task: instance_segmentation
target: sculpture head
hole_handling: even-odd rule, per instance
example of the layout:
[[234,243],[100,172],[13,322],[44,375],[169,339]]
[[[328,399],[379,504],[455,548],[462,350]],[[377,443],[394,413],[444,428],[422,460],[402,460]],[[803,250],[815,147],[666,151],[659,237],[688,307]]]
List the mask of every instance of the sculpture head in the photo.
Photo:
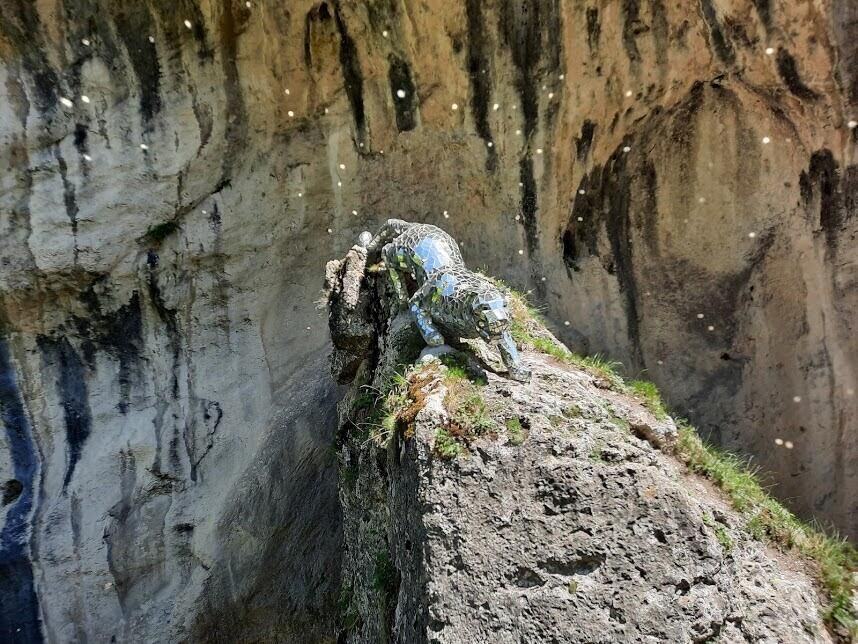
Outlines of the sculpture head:
[[482,338],[487,341],[499,338],[511,326],[511,316],[507,300],[497,288],[491,287],[478,291],[471,304],[471,311],[475,327]]

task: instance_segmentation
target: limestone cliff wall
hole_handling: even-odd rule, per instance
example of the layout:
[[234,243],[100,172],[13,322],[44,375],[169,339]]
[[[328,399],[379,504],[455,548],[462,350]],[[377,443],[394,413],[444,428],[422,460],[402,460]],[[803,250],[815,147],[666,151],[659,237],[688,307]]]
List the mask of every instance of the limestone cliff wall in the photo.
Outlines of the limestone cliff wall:
[[480,1],[363,2],[239,0],[3,0],[0,9],[0,409],[2,415],[0,535],[4,629],[52,641],[122,639],[265,632],[310,641],[330,634],[341,534],[331,452],[336,394],[326,375],[327,331],[316,305],[323,263],[390,214],[441,224],[462,240],[467,261],[532,290],[569,345],[611,355],[658,382],[671,402],[728,446],[752,453],[796,509],[857,534],[856,351],[855,141],[858,97],[856,11],[848,0],[772,4],[766,0]]

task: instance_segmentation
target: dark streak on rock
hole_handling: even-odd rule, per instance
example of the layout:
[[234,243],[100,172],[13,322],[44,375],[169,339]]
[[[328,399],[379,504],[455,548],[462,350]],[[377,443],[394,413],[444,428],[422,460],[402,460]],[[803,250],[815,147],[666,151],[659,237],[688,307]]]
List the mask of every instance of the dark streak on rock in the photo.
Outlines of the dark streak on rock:
[[711,40],[711,45],[717,57],[725,64],[732,65],[735,61],[735,53],[732,44],[726,37],[722,27],[719,22],[717,13],[713,4],[713,0],[700,0],[700,4],[704,20],[709,29]]
[[670,33],[670,28],[668,20],[668,13],[663,0],[650,0],[652,31],[655,48],[655,58],[662,71],[667,71],[666,67],[668,63],[668,52],[671,46]]
[[[490,47],[486,37],[481,0],[466,0],[466,11],[468,31],[468,71],[471,88],[471,109],[474,119],[476,132],[486,144],[493,141],[489,122],[489,106],[492,89],[492,82]],[[487,147],[486,170],[493,174],[497,169],[497,154],[494,147]]]
[[5,337],[6,331],[0,323],[0,413],[15,479],[4,484],[3,504],[9,505],[0,536],[0,640],[41,643],[43,639],[40,624],[38,599],[35,590],[28,538],[30,516],[34,505],[38,458],[36,445],[25,409]]
[[176,311],[167,307],[161,293],[156,272],[159,262],[159,256],[153,251],[149,251],[147,255],[147,285],[149,298],[165,328],[173,358],[172,381],[172,396],[175,400],[179,395],[179,384],[178,375],[181,358],[181,344]]
[[840,235],[855,211],[856,199],[858,195],[858,167],[850,165],[841,179],[838,166],[830,150],[822,149],[813,153],[811,157],[808,170],[800,174],[799,183],[803,204],[809,215],[818,199],[819,209],[818,223],[824,234],[829,247],[835,250]]
[[63,187],[63,196],[66,213],[71,225],[73,240],[74,263],[77,264],[79,251],[77,244],[77,238],[78,228],[77,215],[79,211],[77,203],[74,184],[69,180],[67,163],[61,154],[59,144],[54,146],[54,155],[57,162],[60,175]]
[[56,371],[56,384],[63,410],[66,433],[67,449],[67,463],[63,483],[64,492],[70,482],[82,453],[83,447],[91,432],[92,424],[84,364],[77,352],[66,337],[38,336],[37,343],[47,365]]
[[777,58],[777,64],[779,75],[792,94],[802,99],[809,100],[814,100],[818,98],[818,94],[811,89],[802,81],[797,68],[796,61],[788,51],[779,47]]
[[340,35],[340,45],[339,54],[346,92],[351,106],[355,124],[356,138],[358,142],[366,143],[366,118],[363,97],[363,79],[356,47],[353,40],[349,34],[341,13],[339,0],[334,0],[334,15],[338,31]]
[[246,141],[248,122],[237,65],[237,27],[233,13],[231,0],[222,0],[221,14],[219,28],[221,43],[221,65],[224,78],[224,89],[226,97],[226,128],[225,135],[226,149],[223,155],[221,184],[229,182],[232,177],[232,170]]
[[598,49],[601,30],[601,27],[599,19],[599,11],[597,7],[589,7],[586,11],[587,33],[587,38],[588,46],[592,54]]
[[151,132],[153,128],[152,121],[162,107],[160,92],[161,70],[156,46],[148,41],[148,36],[154,32],[155,23],[146,2],[116,2],[107,4],[112,13],[118,35],[123,42],[139,85],[140,112],[143,120],[144,131]]
[[[855,35],[858,22],[858,4],[853,0],[832,0],[831,5],[831,17],[830,22],[834,43],[838,52],[836,65],[835,78],[845,97],[845,101],[853,105],[858,105],[858,39]],[[853,135],[858,141],[858,127],[853,131]]]
[[121,568],[122,562],[116,552],[119,546],[117,536],[134,508],[134,500],[133,496],[136,482],[136,464],[133,452],[120,450],[119,454],[120,464],[120,500],[112,506],[108,514],[114,522],[105,529],[104,538],[107,548],[107,557],[108,567],[113,578],[121,609],[125,614],[125,603],[128,587],[128,581]]
[[[511,52],[513,62],[516,68],[515,86],[521,102],[524,121],[524,132],[527,142],[531,140],[538,127],[539,111],[539,83],[543,75],[554,74],[560,65],[560,60],[562,25],[558,0],[536,3],[525,0],[505,0],[501,5],[499,30]],[[521,187],[521,212],[529,255],[533,257],[538,253],[538,227],[537,223],[538,205],[532,158],[526,156],[519,161],[519,170]],[[549,123],[545,128],[550,131]]]
[[304,44],[304,62],[306,67],[310,69],[314,65],[313,48],[313,24],[327,25],[332,21],[332,16],[327,2],[323,2],[318,5],[311,8],[307,13],[305,17]]
[[50,64],[42,35],[44,31],[39,18],[37,4],[31,0],[4,0],[0,5],[0,34],[11,44],[16,56],[20,57],[23,67],[32,78],[36,108],[40,111],[46,112],[56,107],[58,99],[57,89],[59,85],[57,76]]
[[[214,438],[223,417],[223,412],[219,401],[203,400],[196,400],[198,407],[187,419],[184,431],[184,439],[190,463],[190,480],[196,482],[198,469],[203,459],[210,451],[214,444]],[[205,429],[205,447],[201,450],[197,450],[196,441],[199,428]]]
[[128,303],[111,312],[104,312],[92,284],[80,297],[87,307],[88,315],[84,317],[74,317],[72,320],[79,335],[85,339],[81,347],[86,363],[93,369],[95,365],[95,352],[99,346],[119,361],[120,400],[117,407],[123,415],[129,411],[131,389],[136,377],[135,370],[141,361],[144,346],[141,303],[139,293],[134,291]]
[[623,0],[622,4],[623,20],[623,43],[626,54],[630,61],[635,62],[640,62],[641,58],[636,42],[636,37],[641,31],[641,24],[639,18],[640,7],[639,0]]
[[76,123],[73,138],[73,143],[75,148],[81,156],[82,155],[88,153],[88,129],[84,123]]
[[629,210],[633,177],[627,171],[627,154],[618,149],[610,157],[604,167],[597,166],[583,178],[579,188],[584,190],[584,194],[576,194],[571,215],[562,239],[564,261],[569,269],[576,272],[580,269],[579,262],[585,250],[589,255],[599,257],[598,235],[604,225],[611,250],[611,256],[601,258],[607,272],[616,275],[620,291],[624,295],[628,333],[632,354],[637,366],[642,368],[643,362],[639,336],[638,297],[633,267]]
[[[30,110],[30,105],[23,83],[19,81],[15,66],[11,64],[5,85],[7,103],[17,118],[20,126],[18,134],[12,133],[5,145],[6,172],[13,180],[14,189],[8,191],[4,214],[7,218],[6,228],[4,232],[7,250],[0,257],[0,266],[7,267],[17,263],[16,269],[38,274],[38,270],[31,250],[27,242],[32,232],[30,202],[34,178],[30,166],[29,150],[27,138],[27,121]],[[24,262],[17,258],[22,255],[26,256]],[[24,249],[24,253],[20,253],[20,249]]]
[[576,140],[576,144],[577,158],[582,161],[586,159],[588,155],[592,145],[596,129],[596,124],[588,119],[583,122],[581,130],[581,135]]
[[[520,209],[522,222],[525,232],[525,239],[528,251],[531,256],[538,250],[538,238],[537,209],[538,205],[537,196],[537,188],[533,171],[533,162],[531,156],[523,156],[519,162],[519,180],[522,185],[521,190],[521,204]],[[543,282],[537,282],[538,295],[543,295],[544,286]]]
[[[392,53],[389,58],[388,76],[395,112],[397,128],[399,132],[414,130],[416,126],[416,117],[417,97],[409,66],[407,62]],[[396,93],[401,90],[405,92],[405,96],[401,99]]]
[[753,3],[760,18],[767,30],[771,25],[771,0],[753,0]]

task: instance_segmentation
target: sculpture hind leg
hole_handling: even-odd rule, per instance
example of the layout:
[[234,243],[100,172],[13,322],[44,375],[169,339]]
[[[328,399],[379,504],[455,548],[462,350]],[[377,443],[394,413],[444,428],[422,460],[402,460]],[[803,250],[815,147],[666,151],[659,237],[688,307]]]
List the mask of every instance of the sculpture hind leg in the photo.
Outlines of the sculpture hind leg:
[[424,297],[431,292],[431,286],[427,283],[410,299],[410,309],[414,317],[419,330],[424,340],[428,346],[442,346],[445,342],[444,337],[435,325],[427,308],[424,304]]
[[510,377],[515,380],[521,382],[530,382],[532,373],[523,365],[515,343],[509,331],[505,331],[497,343],[502,359],[509,372]]

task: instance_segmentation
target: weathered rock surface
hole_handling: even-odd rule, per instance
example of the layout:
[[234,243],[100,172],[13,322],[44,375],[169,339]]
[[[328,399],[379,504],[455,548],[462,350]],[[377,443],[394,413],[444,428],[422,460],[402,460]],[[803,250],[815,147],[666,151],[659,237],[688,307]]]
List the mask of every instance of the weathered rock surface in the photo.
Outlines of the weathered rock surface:
[[[524,359],[535,375],[527,386],[489,372],[480,393],[497,424],[495,435],[469,440],[467,454],[448,460],[437,455],[438,430],[450,426],[443,369],[430,359],[412,378],[421,378],[419,412],[382,447],[368,437],[354,400],[383,387],[393,366],[408,356],[414,331],[405,314],[375,327],[376,359],[365,360],[339,410],[342,436],[340,485],[345,533],[341,611],[341,641],[367,644],[381,642],[491,643],[536,642],[829,642],[816,591],[802,563],[777,554],[748,536],[742,519],[706,483],[684,472],[677,460],[638,436],[662,437],[658,442],[668,453],[676,430],[670,418],[659,420],[636,400],[598,386],[597,379],[547,356],[526,351]],[[332,332],[351,316],[356,323],[364,309],[348,303],[342,292],[334,295]],[[377,297],[371,278],[362,296]],[[513,418],[522,434],[506,429]]]
[[194,634],[237,640],[242,632],[311,641],[332,633],[341,533],[331,446],[338,393],[326,376],[327,331],[315,307],[322,264],[390,215],[441,224],[463,242],[467,262],[531,289],[569,344],[579,350],[608,353],[655,380],[673,404],[729,446],[755,455],[793,507],[858,535],[856,344],[855,160],[858,41],[855,2],[778,3],[756,0],[577,2],[502,0],[371,2],[240,0],[3,0],[0,4],[0,482],[0,634],[3,638],[173,641]]

